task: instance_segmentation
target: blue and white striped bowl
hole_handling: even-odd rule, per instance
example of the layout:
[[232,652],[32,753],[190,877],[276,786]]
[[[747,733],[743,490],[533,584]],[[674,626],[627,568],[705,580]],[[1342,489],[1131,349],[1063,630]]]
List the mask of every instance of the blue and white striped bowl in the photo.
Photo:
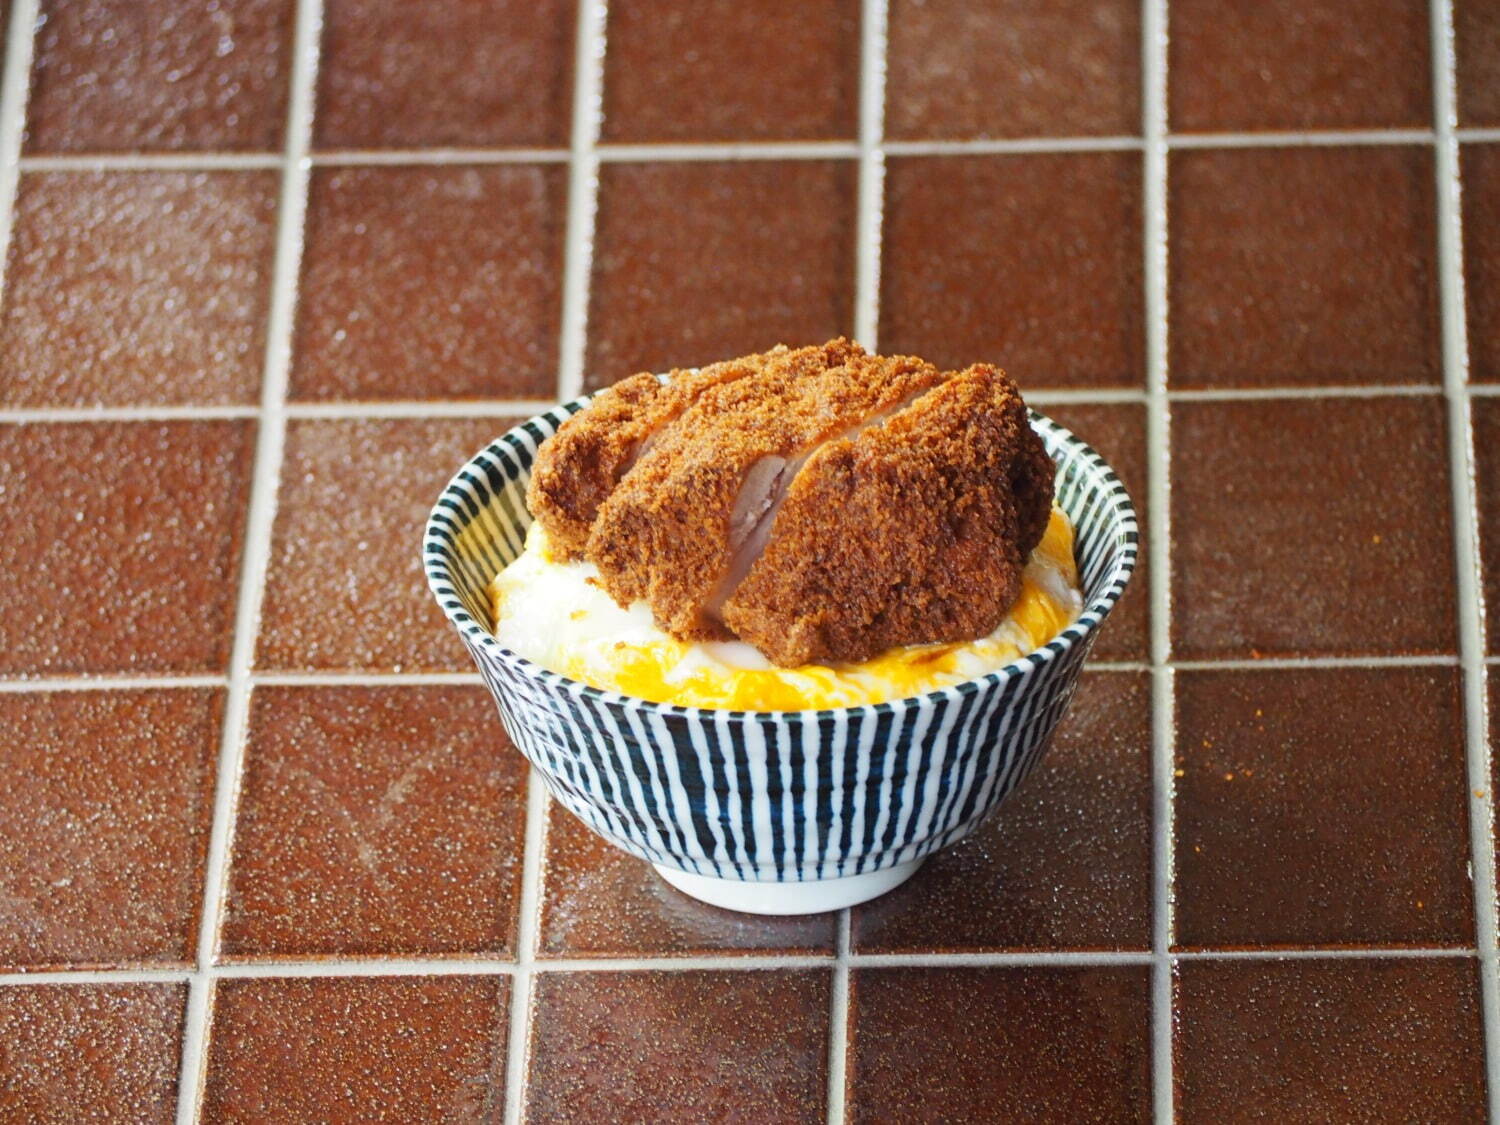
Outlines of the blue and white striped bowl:
[[489,685],[511,739],[545,779],[554,797],[608,841],[655,865],[672,885],[716,905],[762,913],[798,913],[843,907],[881,894],[908,878],[927,855],[971,833],[1034,767],[1068,703],[1097,629],[1127,586],[1139,546],[1135,511],[1118,477],[1095,451],[1053,421],[1033,412],[1032,421],[1057,465],[1056,498],[1073,523],[1087,607],[1077,621],[1040,649],[980,679],[899,701],[833,710],[748,712],[675,707],[601,690],[550,672],[509,650],[490,631],[486,587],[493,576],[519,554],[530,518],[523,501],[536,448],[588,400],[582,398],[537,416],[499,438],[463,467],[443,491],[426,524],[422,553],[429,586]]

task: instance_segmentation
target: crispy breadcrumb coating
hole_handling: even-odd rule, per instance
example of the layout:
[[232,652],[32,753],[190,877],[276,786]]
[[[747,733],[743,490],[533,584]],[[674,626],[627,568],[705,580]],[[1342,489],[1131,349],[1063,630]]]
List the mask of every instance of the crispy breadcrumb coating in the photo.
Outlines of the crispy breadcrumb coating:
[[977,365],[952,378],[888,420],[850,440],[833,440],[818,450],[796,477],[776,518],[766,549],[724,607],[724,620],[734,633],[780,665],[864,661],[898,645],[969,641],[995,630],[1019,594],[1022,569],[1045,529],[1051,506],[1053,467],[1012,382],[993,366]]
[[[648,451],[601,506],[586,554],[599,568],[604,587],[621,605],[644,598],[661,628],[683,639],[724,639],[731,635],[722,622],[704,611],[733,562],[735,553],[734,516],[750,472],[767,458],[792,461],[825,440],[941,381],[937,370],[919,361],[874,357],[840,339],[824,347],[765,354],[756,374],[706,389]],[[757,497],[744,506],[754,511]]]
[[598,566],[602,586],[623,606],[644,599],[660,627],[682,640],[742,638],[779,664],[860,662],[898,645],[971,640],[994,630],[1019,594],[1021,569],[1048,524],[1054,471],[1013,382],[994,366],[976,365],[954,376],[913,357],[878,357],[841,338],[818,347],[782,348],[668,378],[634,375],[604,392],[540,448],[527,499],[561,559],[585,556]]

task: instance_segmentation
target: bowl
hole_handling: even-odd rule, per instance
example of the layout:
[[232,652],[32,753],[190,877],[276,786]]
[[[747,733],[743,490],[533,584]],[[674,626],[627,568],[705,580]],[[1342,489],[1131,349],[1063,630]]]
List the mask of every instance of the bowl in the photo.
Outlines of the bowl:
[[881,895],[911,877],[927,856],[973,832],[1034,768],[1069,702],[1097,629],[1124,591],[1137,557],[1138,531],[1133,506],[1117,475],[1092,448],[1034,410],[1031,421],[1057,466],[1056,499],[1073,523],[1085,608],[1079,619],[1045,645],[990,674],[924,695],[851,708],[774,712],[729,711],[673,706],[605,691],[548,671],[510,650],[490,632],[486,586],[520,552],[530,519],[523,497],[539,444],[589,401],[584,397],[536,416],[501,436],[461,468],[440,495],[424,530],[423,561],[431,592],[466,645],[494,697],[510,740],[540,773],[554,798],[612,844],[654,865],[663,878],[692,897],[729,909],[766,914],[796,914],[843,908]]

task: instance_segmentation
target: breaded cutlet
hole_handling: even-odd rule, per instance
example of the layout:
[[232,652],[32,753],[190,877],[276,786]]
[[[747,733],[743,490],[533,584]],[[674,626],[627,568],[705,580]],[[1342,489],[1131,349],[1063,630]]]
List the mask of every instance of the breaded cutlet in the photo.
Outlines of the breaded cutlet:
[[778,664],[858,662],[898,645],[970,640],[994,630],[1019,593],[1021,569],[1048,524],[1053,469],[1012,381],[996,368],[979,364],[955,376],[913,357],[875,357],[843,339],[817,347],[775,350],[660,381],[633,375],[565,424],[540,450],[527,499],[561,558],[584,555],[599,567],[601,584],[622,606],[644,599],[660,627],[683,640],[742,638]]

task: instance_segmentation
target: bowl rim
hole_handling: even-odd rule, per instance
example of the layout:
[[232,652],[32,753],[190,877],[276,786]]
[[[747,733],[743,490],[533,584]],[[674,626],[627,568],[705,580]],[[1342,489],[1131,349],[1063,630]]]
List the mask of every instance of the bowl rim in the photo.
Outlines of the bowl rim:
[[[766,715],[807,720],[897,711],[942,703],[955,704],[967,696],[1000,689],[1011,680],[1058,661],[1077,646],[1084,645],[1122,597],[1139,557],[1140,536],[1135,507],[1118,474],[1097,451],[1067,428],[1034,409],[1027,408],[1031,423],[1102,477],[1121,541],[1117,562],[1103,578],[1105,586],[1072,623],[1041,646],[981,676],[919,694],[881,702],[844,707],[770,711],[706,708],[659,702],[596,687],[549,670],[504,646],[485,623],[478,622],[465,608],[446,571],[452,548],[443,538],[450,535],[451,510],[443,501],[453,496],[469,501],[469,483],[477,469],[480,480],[489,476],[489,468],[479,462],[501,443],[533,460],[541,442],[525,428],[541,421],[558,425],[587,406],[594,394],[587,394],[533,415],[496,437],[466,461],[443,488],[424,525],[422,550],[427,586],[447,618],[464,637],[522,675],[573,697],[585,697],[597,703],[670,715],[690,716],[701,722],[740,721]],[[442,536],[433,535],[435,525],[441,525]]]

